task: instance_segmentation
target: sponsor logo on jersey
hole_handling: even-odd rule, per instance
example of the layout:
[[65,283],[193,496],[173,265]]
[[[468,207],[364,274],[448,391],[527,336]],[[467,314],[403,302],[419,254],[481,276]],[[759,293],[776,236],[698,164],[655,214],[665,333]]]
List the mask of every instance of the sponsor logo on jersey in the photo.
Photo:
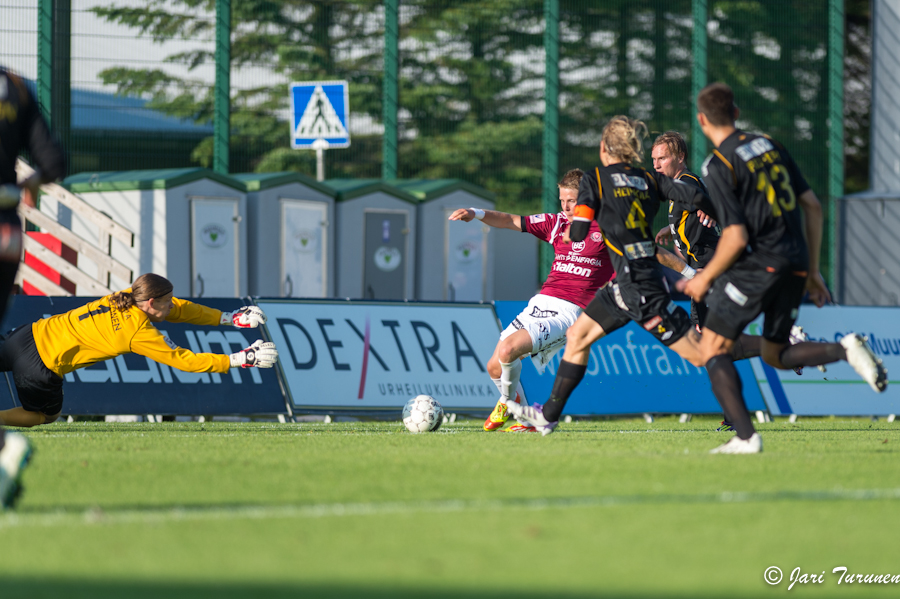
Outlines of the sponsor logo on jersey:
[[531,223],[538,223],[543,222],[547,219],[545,214],[535,214],[537,215],[532,215],[528,217],[528,221]]
[[768,139],[764,137],[760,137],[748,143],[738,147],[735,151],[742,160],[748,162],[754,158],[774,149],[772,142]]
[[517,317],[511,324],[512,326],[518,330],[520,330],[524,328],[523,324],[521,322]]
[[163,337],[164,341],[170,349],[174,349],[173,350],[178,348],[177,344],[174,343],[168,335],[164,335]]
[[630,176],[620,173],[612,173],[611,176],[613,183],[616,187],[629,187],[643,191],[647,191],[648,187],[646,180],[642,177],[636,176]]
[[554,317],[558,315],[558,311],[548,310],[542,310],[535,306],[530,316],[534,318],[547,318]]
[[742,307],[745,306],[749,298],[732,283],[730,282],[726,285],[724,290],[726,295],[733,301]]
[[586,277],[591,275],[592,269],[582,267],[570,262],[566,263],[560,263],[554,263],[553,270],[563,273],[567,273]]
[[584,241],[580,241],[578,242],[572,242],[571,251],[576,253],[580,253],[584,250],[586,246],[586,242]]
[[[644,323],[643,326],[647,331],[651,331],[660,324],[662,320],[661,316],[657,315]],[[659,331],[662,332],[665,330],[663,327],[663,331]]]
[[598,243],[602,241],[602,234],[599,232],[593,232],[591,235],[592,242],[593,241]]

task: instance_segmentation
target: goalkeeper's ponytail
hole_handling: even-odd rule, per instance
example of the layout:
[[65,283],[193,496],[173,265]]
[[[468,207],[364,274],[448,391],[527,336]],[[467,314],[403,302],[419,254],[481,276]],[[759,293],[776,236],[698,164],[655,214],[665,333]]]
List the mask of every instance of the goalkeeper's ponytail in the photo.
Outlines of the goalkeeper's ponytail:
[[110,302],[118,311],[126,311],[136,304],[136,303],[165,296],[172,292],[174,288],[171,282],[161,276],[151,273],[147,273],[138,277],[134,282],[130,291],[120,291],[110,296]]

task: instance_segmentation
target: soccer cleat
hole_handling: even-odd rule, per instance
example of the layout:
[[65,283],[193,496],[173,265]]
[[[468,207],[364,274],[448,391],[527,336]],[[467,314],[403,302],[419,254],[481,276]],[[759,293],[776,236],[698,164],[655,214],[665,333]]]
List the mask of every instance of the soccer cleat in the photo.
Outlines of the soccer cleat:
[[720,422],[720,426],[715,430],[718,432],[728,432],[734,430],[733,424],[727,421],[728,420],[724,420]]
[[538,432],[535,427],[531,426],[524,425],[520,423],[515,423],[502,430],[501,432],[516,433],[534,433]]
[[749,439],[743,440],[736,436],[732,437],[728,442],[710,451],[713,454],[749,454],[760,453],[763,451],[761,438],[758,433],[754,433]]
[[548,421],[543,415],[542,411],[543,407],[541,404],[535,403],[531,406],[517,404],[510,407],[510,412],[515,416],[518,421],[526,426],[532,426],[544,436],[551,434],[558,424],[558,421],[552,422]]
[[[792,325],[789,335],[789,345],[795,345],[804,342],[808,342],[809,338],[808,334],[804,332],[802,326]],[[803,366],[799,366],[799,367],[792,368],[797,375],[802,375]]]
[[491,432],[499,429],[506,423],[509,418],[509,411],[507,405],[500,400],[498,400],[497,404],[489,416],[485,421],[483,427],[485,431]]
[[31,458],[32,452],[31,444],[25,436],[18,433],[9,433],[5,434],[5,444],[0,453],[0,511],[13,508],[22,490],[21,481],[21,474]]
[[881,360],[877,358],[864,337],[856,333],[850,333],[842,338],[840,342],[845,349],[847,362],[870,386],[873,390],[879,393],[885,391],[888,385],[887,372]]

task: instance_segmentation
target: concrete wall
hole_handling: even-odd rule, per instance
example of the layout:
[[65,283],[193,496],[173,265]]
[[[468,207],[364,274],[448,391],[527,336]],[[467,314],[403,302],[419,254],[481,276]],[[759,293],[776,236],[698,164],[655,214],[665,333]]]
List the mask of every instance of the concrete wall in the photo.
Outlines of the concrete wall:
[[871,198],[861,199],[849,196],[838,202],[839,219],[836,294],[836,301],[841,304],[854,306],[900,306],[900,263],[895,259],[900,253],[900,240],[897,233],[900,229],[900,197]]

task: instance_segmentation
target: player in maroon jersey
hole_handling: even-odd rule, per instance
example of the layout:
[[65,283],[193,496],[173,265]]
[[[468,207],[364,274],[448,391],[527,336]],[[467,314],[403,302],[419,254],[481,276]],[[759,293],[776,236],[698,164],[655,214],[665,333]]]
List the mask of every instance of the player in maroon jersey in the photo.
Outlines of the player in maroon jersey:
[[[577,168],[568,172],[559,183],[560,212],[522,216],[489,210],[459,209],[450,216],[450,220],[470,221],[477,219],[489,226],[525,232],[551,244],[556,252],[550,273],[538,294],[531,298],[528,305],[503,332],[493,354],[487,364],[488,372],[502,396],[483,426],[486,431],[498,430],[509,418],[507,402],[524,402],[524,393],[520,384],[521,358],[530,354],[538,371],[542,372],[553,356],[566,342],[565,332],[595,295],[596,291],[615,275],[599,226],[594,222],[584,240],[572,243],[565,236],[571,221],[583,172]],[[515,426],[505,429],[514,432],[531,432],[534,428]]]

